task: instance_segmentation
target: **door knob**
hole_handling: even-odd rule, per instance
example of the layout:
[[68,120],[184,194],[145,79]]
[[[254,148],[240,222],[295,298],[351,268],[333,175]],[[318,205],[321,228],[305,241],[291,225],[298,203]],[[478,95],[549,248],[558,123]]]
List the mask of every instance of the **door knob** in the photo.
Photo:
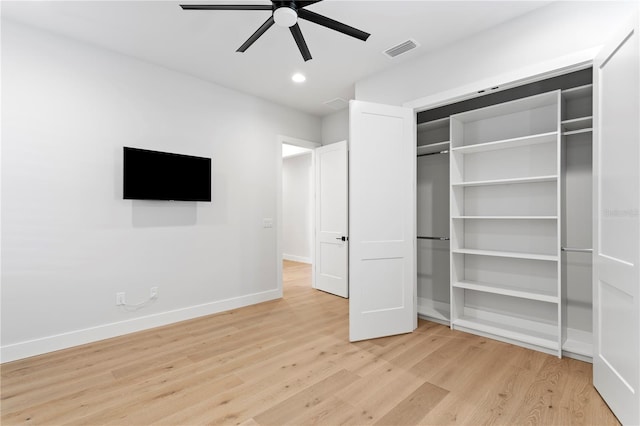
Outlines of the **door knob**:
[[344,236],[340,237],[337,237],[336,240],[347,241],[348,241],[348,237]]

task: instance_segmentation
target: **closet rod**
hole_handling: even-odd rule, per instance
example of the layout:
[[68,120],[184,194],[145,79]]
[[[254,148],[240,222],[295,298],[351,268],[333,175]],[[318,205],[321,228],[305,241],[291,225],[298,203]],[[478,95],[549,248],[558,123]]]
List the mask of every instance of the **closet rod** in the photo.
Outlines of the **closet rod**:
[[439,237],[421,236],[417,236],[417,239],[437,240],[445,241],[449,241],[451,239],[448,237]]
[[575,252],[592,253],[593,249],[589,248],[577,248],[565,247],[561,247],[561,250],[567,252]]
[[417,157],[427,156],[441,154],[448,154],[449,152],[448,150],[444,150],[444,151],[435,152],[422,154],[417,155]]

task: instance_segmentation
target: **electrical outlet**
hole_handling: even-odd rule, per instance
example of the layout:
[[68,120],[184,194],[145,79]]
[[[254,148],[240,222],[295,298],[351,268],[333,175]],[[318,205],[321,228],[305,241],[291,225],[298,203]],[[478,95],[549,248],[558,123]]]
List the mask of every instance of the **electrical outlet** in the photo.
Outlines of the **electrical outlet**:
[[159,295],[158,291],[158,287],[154,286],[155,287],[151,287],[150,292],[150,297],[151,299],[155,299],[158,298]]
[[125,299],[125,293],[123,292],[119,292],[117,293],[116,294],[116,305],[118,306],[122,306],[126,304]]

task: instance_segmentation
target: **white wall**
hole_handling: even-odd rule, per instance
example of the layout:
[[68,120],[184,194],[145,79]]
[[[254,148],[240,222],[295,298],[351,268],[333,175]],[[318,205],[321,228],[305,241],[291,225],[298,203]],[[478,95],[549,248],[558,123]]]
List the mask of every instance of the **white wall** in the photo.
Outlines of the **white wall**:
[[637,2],[615,2],[565,1],[551,4],[474,36],[425,54],[421,57],[372,76],[356,83],[356,99],[397,105],[464,86],[469,86],[471,91],[489,88],[483,83],[490,84],[502,75],[529,68],[535,64],[548,62],[564,56],[596,47],[604,43],[616,29],[616,25],[628,18],[637,6]]
[[312,173],[312,159],[311,153],[283,158],[283,259],[311,263],[312,219],[313,200]]
[[[276,166],[278,159],[276,135],[283,134],[310,140],[321,139],[320,119],[141,61],[3,20],[2,37],[2,357],[5,361],[279,297],[282,289],[277,279],[276,229],[263,228],[263,218],[276,218]],[[212,203],[131,201],[122,199],[122,146],[130,146],[212,157]],[[151,286],[159,287],[159,300],[139,310],[127,311],[115,305],[115,292],[125,292],[130,304],[147,298]]]
[[349,109],[346,108],[323,117],[322,120],[322,145],[326,145],[349,139]]

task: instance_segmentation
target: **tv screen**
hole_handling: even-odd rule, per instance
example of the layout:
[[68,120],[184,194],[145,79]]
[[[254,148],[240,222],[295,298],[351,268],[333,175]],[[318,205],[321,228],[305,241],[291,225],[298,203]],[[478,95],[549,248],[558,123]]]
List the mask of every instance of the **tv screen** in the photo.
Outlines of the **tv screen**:
[[200,157],[126,147],[124,147],[123,199],[152,200],[203,201],[211,201],[211,158]]

